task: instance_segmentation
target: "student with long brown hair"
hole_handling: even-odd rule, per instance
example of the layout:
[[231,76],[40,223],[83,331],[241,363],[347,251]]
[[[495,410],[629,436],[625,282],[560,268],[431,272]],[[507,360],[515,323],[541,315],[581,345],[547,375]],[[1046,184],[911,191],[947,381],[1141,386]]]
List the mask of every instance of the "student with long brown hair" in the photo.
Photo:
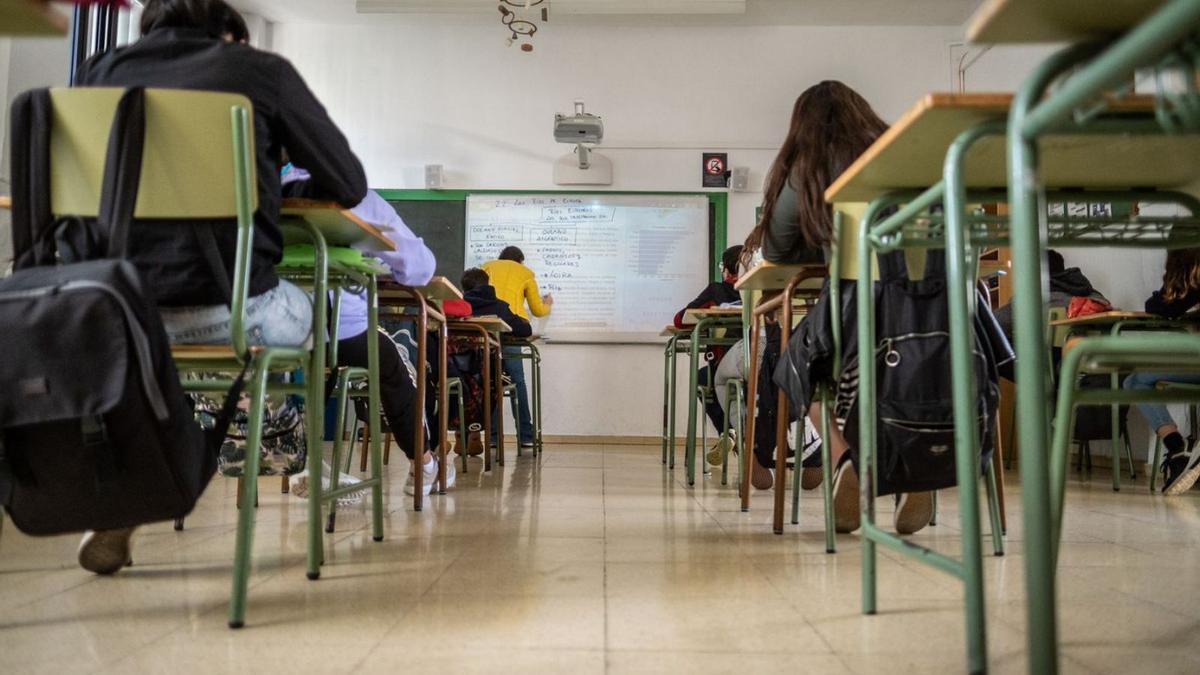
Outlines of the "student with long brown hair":
[[[826,80],[803,91],[794,104],[788,135],[766,177],[761,219],[744,243],[743,264],[749,265],[759,250],[764,260],[779,264],[822,263],[828,259],[833,239],[833,209],[823,196],[828,187],[889,128],[860,94],[840,81]],[[839,532],[853,532],[859,525],[858,481],[844,436],[835,424],[827,441],[836,470],[834,476],[835,525]],[[895,515],[895,529],[904,535],[927,526],[933,514],[932,493],[900,494]],[[767,471],[774,466],[771,448],[762,443],[756,444],[752,480],[760,489],[772,486],[774,477]],[[809,409],[809,419],[819,428],[819,407],[815,404]],[[760,405],[773,405],[774,397],[761,397]]]
[[[1165,404],[1139,403],[1137,407],[1166,448],[1166,453],[1161,470],[1164,474],[1162,492],[1166,495],[1179,495],[1190,489],[1200,477],[1200,452],[1188,447]],[[1144,305],[1147,312],[1170,318],[1178,318],[1200,304],[1200,247],[1168,251],[1162,288],[1151,295]],[[1152,390],[1161,382],[1200,384],[1200,374],[1180,374],[1136,372],[1124,379],[1124,388],[1134,390]]]
[[824,192],[888,127],[862,96],[842,82],[827,80],[809,88],[798,97],[794,105],[788,135],[767,175],[760,221],[745,241],[744,260],[761,248],[763,258],[770,262],[788,264],[825,261],[823,250],[832,242],[832,207],[824,200]]

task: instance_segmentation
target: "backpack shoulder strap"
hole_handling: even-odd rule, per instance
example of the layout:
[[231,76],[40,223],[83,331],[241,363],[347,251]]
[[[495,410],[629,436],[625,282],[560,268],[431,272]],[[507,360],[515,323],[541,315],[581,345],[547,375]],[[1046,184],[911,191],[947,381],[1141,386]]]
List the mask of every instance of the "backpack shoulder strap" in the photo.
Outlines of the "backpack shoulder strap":
[[145,93],[143,88],[136,87],[126,90],[117,105],[109,137],[102,187],[99,220],[102,231],[107,233],[108,239],[107,256],[111,258],[125,258],[127,254],[129,233],[135,210],[141,173],[145,126]]
[[23,92],[12,103],[10,124],[12,188],[12,239],[15,270],[54,263],[54,253],[48,242],[52,241],[49,158],[52,105],[49,89],[42,88]]
[[945,281],[946,277],[945,250],[940,248],[927,249],[925,267],[923,278],[927,281]]
[[908,277],[907,263],[902,248],[884,253],[877,253],[877,258],[879,270],[879,280],[882,282],[900,282],[907,281]]

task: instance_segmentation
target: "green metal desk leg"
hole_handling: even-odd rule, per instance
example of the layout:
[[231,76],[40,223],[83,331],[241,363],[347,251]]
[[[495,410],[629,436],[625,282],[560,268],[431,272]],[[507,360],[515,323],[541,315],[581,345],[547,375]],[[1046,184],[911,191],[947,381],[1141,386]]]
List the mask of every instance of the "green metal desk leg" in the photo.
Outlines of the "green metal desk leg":
[[[1111,443],[1112,475],[1112,490],[1119,493],[1121,484],[1121,462],[1119,418],[1119,406],[1114,405],[1110,407],[1110,418],[1112,437]],[[1120,385],[1119,375],[1115,372],[1110,375],[1110,385],[1113,390],[1120,390]]]
[[688,417],[686,432],[685,457],[685,467],[687,474],[687,484],[692,487],[695,483],[696,428],[697,420],[696,410],[697,402],[696,398],[700,350],[700,336],[708,319],[703,319],[694,327],[691,336],[689,359],[689,385],[687,391]]
[[678,337],[674,337],[670,344],[669,368],[670,373],[669,385],[668,437],[667,441],[669,452],[668,467],[671,471],[675,468],[676,440],[676,419],[677,381],[678,377],[676,359],[678,348]]
[[[791,519],[792,524],[799,524],[800,494],[802,490],[801,477],[803,472],[801,463],[804,440],[804,415],[798,413],[797,419],[793,424],[793,431],[796,441],[796,451],[794,456],[793,477],[792,512]],[[780,480],[782,480],[782,473],[786,471],[786,466],[776,473],[781,475]]]
[[[336,408],[331,464],[330,490],[338,488],[341,459],[343,449],[349,386],[349,368],[338,368],[335,393]],[[325,533],[335,533],[337,500],[333,499],[330,503],[329,513],[326,520]]]
[[1027,609],[1027,638],[1030,672],[1052,675],[1058,672],[1058,646],[1049,474],[1047,461],[1049,426],[1046,385],[1047,370],[1041,268],[1044,253],[1040,223],[1039,177],[1036,139],[1027,137],[1023,131],[1029,111],[1036,105],[1051,82],[1076,59],[1060,53],[1037,68],[1019,89],[1010,109],[1007,136],[1011,246],[1017,389],[1015,416],[1022,421],[1017,430],[1017,440],[1025,461],[1020,462],[1025,540],[1025,578]]
[[533,396],[533,419],[535,426],[535,444],[534,453],[535,457],[541,455],[543,450],[543,431],[542,398],[541,362],[540,351],[536,346],[531,344],[530,347],[532,356]]
[[822,485],[825,519],[826,551],[831,554],[836,552],[834,513],[833,508],[833,488],[831,450],[829,441],[831,429],[830,417],[831,395],[823,384],[819,393],[821,405],[822,470],[823,476],[823,481]]
[[[871,469],[874,465],[877,439],[874,412],[876,408],[876,364],[874,358],[861,358],[859,362],[859,420],[860,432],[859,467],[860,498],[863,526],[875,522],[875,496],[874,473]],[[879,211],[876,203],[872,203],[858,225],[857,258],[860,279],[856,285],[857,299],[859,354],[875,354],[875,314],[873,310],[873,298],[872,251],[868,234],[870,225]],[[863,544],[862,577],[862,607],[864,614],[875,614],[877,609],[876,544],[866,533],[861,537]]]
[[307,431],[307,462],[310,494],[307,507],[308,546],[306,575],[309,580],[317,580],[320,575],[320,567],[324,562],[324,543],[321,513],[323,502],[322,462],[323,456],[324,420],[323,409],[327,348],[327,304],[324,300],[328,294],[328,253],[324,237],[316,227],[306,221],[304,225],[314,245],[314,262],[313,297],[322,299],[313,303],[313,317],[312,354],[305,382],[307,389],[305,404],[309,412],[306,416]]
[[992,540],[993,539],[994,556],[1003,556],[1005,552],[1003,529],[1001,523],[998,489],[994,461],[989,461],[986,470],[986,484],[990,516]]
[[[259,460],[270,354],[266,352],[252,357],[252,370],[248,387],[251,404],[248,417],[245,461],[243,469],[242,492],[239,502],[244,505],[256,504]],[[244,626],[248,580],[251,569],[251,557],[256,508],[245,507],[238,510],[238,524],[234,554],[232,586],[228,622],[229,628],[240,628]]]
[[945,238],[951,347],[951,369],[955,427],[955,447],[962,548],[962,567],[966,598],[967,648],[968,670],[974,674],[987,671],[986,619],[984,601],[981,534],[978,496],[980,443],[976,421],[977,399],[974,383],[973,327],[971,317],[975,282],[966,255],[975,253],[967,239],[966,218],[967,202],[964,175],[965,154],[973,142],[983,135],[996,132],[999,125],[982,125],[959,136],[950,147],[945,160]]
[[664,348],[663,394],[662,413],[662,462],[665,466],[668,462],[669,428],[668,430],[670,403],[670,382],[674,336],[670,336]]
[[[382,462],[380,416],[382,408],[380,386],[378,327],[378,304],[377,281],[375,275],[369,275],[367,287],[368,329],[368,394],[371,476],[375,481],[372,487],[372,538],[376,543],[384,539],[383,524],[383,507]],[[424,400],[419,400],[416,405],[418,420],[424,420],[423,409]],[[414,448],[414,456],[420,458],[423,448]],[[425,372],[423,367],[419,372],[419,377],[425,378]]]

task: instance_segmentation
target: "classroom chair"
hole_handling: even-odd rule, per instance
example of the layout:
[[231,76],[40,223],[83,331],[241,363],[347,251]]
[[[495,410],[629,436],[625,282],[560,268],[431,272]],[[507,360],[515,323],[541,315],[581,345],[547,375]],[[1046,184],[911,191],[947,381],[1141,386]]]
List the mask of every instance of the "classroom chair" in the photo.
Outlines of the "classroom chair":
[[[313,303],[313,344],[310,349],[250,346],[244,327],[257,195],[251,102],[237,94],[147,89],[144,157],[135,217],[173,221],[193,219],[237,219],[238,245],[234,266],[231,304],[231,345],[181,345],[172,349],[180,373],[190,375],[183,382],[185,391],[224,394],[232,383],[228,377],[212,378],[211,372],[236,373],[246,368],[250,403],[245,473],[255,478],[242,483],[240,502],[245,505],[256,503],[260,440],[267,392],[304,396],[313,411],[323,399],[321,378],[310,375],[324,372],[325,302]],[[54,113],[51,141],[51,210],[56,215],[96,216],[110,124],[124,90],[114,88],[51,89]],[[235,629],[244,625],[255,508],[241,508],[238,516],[228,625]],[[318,579],[321,560],[320,491],[317,487],[309,502],[308,577]],[[320,486],[322,415],[310,414],[306,417],[310,484]],[[305,233],[312,237],[316,253],[312,271],[316,298],[325,296],[325,246],[319,232],[311,226]],[[304,384],[282,384],[268,380],[269,373],[304,372]],[[382,539],[382,522],[375,522],[376,541]],[[377,495],[377,515],[383,509]]]

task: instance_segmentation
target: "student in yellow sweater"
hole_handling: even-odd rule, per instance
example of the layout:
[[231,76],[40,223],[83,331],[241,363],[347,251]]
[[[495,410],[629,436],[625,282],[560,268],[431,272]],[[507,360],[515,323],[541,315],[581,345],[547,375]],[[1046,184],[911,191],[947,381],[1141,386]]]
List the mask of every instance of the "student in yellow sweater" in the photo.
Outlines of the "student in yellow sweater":
[[[507,303],[515,314],[527,320],[531,319],[530,314],[537,317],[550,315],[553,299],[550,294],[540,295],[533,271],[524,265],[524,255],[520,248],[508,245],[500,254],[498,259],[485,263],[481,267],[487,274],[491,284],[495,289],[497,298]],[[518,440],[521,447],[532,447],[534,443],[534,431],[530,413],[524,369],[524,360],[516,358],[503,358],[503,370],[517,388],[517,404],[513,414],[518,426]],[[505,353],[519,353],[519,347],[506,347]],[[496,438],[491,438],[492,445],[496,445]]]

